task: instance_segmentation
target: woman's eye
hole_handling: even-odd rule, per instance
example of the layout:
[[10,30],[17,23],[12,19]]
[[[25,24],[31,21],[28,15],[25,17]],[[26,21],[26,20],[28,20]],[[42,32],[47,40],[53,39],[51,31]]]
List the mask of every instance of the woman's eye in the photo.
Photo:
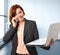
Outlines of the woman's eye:
[[21,11],[18,13],[23,13]]

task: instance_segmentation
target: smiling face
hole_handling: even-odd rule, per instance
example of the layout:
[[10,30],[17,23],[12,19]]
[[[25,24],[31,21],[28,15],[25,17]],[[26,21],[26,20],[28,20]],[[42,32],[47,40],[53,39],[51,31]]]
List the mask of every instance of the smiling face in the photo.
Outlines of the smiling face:
[[22,21],[24,18],[24,12],[19,8],[17,8],[16,11],[16,15],[18,19],[18,21]]
[[18,19],[18,21],[22,21],[24,18],[25,13],[23,9],[20,5],[16,4],[17,5],[13,5],[10,9],[9,20],[11,24],[11,22],[13,17],[17,17],[15,18]]

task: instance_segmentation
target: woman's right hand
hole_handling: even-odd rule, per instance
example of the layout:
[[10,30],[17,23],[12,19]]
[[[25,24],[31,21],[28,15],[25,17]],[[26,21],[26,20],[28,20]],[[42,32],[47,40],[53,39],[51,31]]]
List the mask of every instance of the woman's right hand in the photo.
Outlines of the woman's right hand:
[[15,17],[13,17],[11,22],[12,22],[13,27],[16,27],[17,26],[17,22],[18,22],[16,15]]

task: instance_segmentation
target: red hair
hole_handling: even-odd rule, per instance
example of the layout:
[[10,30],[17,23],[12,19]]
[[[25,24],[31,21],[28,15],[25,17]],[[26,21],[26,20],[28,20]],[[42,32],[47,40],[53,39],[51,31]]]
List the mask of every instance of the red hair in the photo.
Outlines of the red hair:
[[21,6],[16,4],[17,5],[13,5],[10,9],[10,11],[9,20],[11,24],[12,17],[15,17],[16,13],[16,9],[19,8],[22,10],[24,15],[25,15],[25,13],[22,7]]

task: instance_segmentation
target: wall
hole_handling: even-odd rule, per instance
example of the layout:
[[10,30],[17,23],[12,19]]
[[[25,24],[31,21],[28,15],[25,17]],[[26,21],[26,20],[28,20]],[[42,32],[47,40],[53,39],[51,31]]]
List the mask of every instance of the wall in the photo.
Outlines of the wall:
[[[1,32],[0,33],[0,37],[1,39],[4,34],[4,17],[1,15],[4,15],[4,0],[3,0],[1,1],[0,2],[0,7],[2,4],[2,8],[0,10],[0,31],[3,31]],[[2,30],[2,28],[3,28],[3,29]]]
[[43,38],[41,37],[47,37],[48,29],[50,24],[53,23],[60,22],[60,0],[9,0],[8,3],[8,11],[13,4],[17,4],[21,5],[24,9],[26,14],[25,15],[26,18],[31,20],[35,20],[36,21],[39,32],[39,37]]

